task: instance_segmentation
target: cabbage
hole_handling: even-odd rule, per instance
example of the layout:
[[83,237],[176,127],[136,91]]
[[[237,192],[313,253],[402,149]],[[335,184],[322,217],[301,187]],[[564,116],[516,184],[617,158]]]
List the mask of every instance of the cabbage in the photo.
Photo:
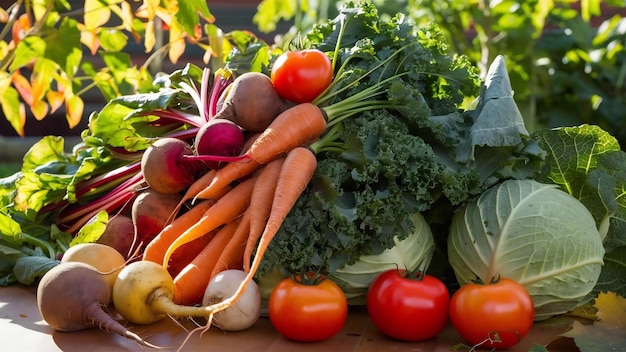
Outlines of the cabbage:
[[351,305],[365,304],[366,294],[370,284],[378,274],[389,269],[406,268],[413,271],[418,269],[422,271],[426,269],[430,263],[435,247],[434,239],[429,225],[420,213],[414,213],[409,217],[415,226],[414,231],[402,240],[395,239],[395,246],[375,255],[363,255],[354,264],[342,267],[334,272],[332,278],[342,289]]
[[533,299],[536,311],[535,320],[542,320],[571,310],[589,300],[589,294],[597,282],[603,264],[604,248],[595,221],[586,207],[576,199],[553,185],[549,185],[530,180],[508,180],[486,191],[477,199],[464,206],[453,216],[448,242],[448,253],[450,264],[460,284],[465,284],[478,279],[486,283],[498,275],[516,280],[525,287]]

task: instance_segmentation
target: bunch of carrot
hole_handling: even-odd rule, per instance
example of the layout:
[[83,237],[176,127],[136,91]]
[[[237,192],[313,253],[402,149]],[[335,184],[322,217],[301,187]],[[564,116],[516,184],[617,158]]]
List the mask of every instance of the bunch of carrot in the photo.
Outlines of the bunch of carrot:
[[182,304],[195,304],[200,303],[209,280],[218,273],[229,268],[243,267],[248,274],[240,293],[254,276],[264,253],[285,218],[312,178],[317,164],[316,155],[306,146],[320,137],[326,128],[326,118],[321,109],[314,104],[305,103],[296,105],[279,114],[265,131],[256,137],[245,151],[241,161],[231,162],[222,168],[198,179],[186,192],[185,199],[201,200],[188,211],[173,219],[144,249],[143,260],[150,260],[169,268],[172,257],[194,240],[205,246],[186,265],[175,273],[175,302]]

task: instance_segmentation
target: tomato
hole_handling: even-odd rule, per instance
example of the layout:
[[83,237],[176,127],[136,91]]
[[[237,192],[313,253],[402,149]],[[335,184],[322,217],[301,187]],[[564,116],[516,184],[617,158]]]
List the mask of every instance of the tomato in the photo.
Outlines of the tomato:
[[312,101],[329,86],[332,80],[333,71],[331,61],[325,53],[316,49],[303,49],[305,50],[287,51],[281,54],[273,64],[270,77],[278,94],[288,100],[297,103],[306,103]]
[[270,320],[275,329],[286,338],[302,342],[312,342],[325,340],[337,334],[343,327],[347,318],[348,310],[348,304],[344,293],[331,279],[324,279],[315,283],[304,283],[292,277],[281,280],[273,289],[269,298],[268,307]]
[[463,286],[452,295],[449,309],[451,322],[460,335],[471,344],[487,348],[508,348],[517,344],[531,329],[534,319],[534,305],[531,297],[523,286],[510,279],[501,278],[493,283],[486,284],[470,283]]
[[405,270],[390,269],[381,273],[371,282],[367,295],[367,307],[370,318],[374,324],[383,334],[396,339],[410,341],[421,341],[430,339],[438,335],[444,328],[448,321],[448,307],[450,299],[449,292],[441,280],[429,275],[420,275],[413,277]]

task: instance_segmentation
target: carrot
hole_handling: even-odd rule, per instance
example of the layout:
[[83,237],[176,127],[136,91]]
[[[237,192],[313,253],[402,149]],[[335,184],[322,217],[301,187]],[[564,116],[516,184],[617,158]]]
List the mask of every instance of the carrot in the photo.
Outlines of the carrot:
[[249,207],[243,215],[235,232],[232,237],[222,250],[213,268],[213,271],[210,276],[213,277],[219,273],[230,268],[233,268],[240,263],[243,264],[243,256],[244,250],[250,229],[250,218],[251,212]]
[[175,217],[178,212],[185,202],[189,200],[194,198],[200,191],[210,184],[213,179],[215,175],[216,171],[212,169],[208,171],[201,176],[190,185],[181,199],[179,203],[172,213],[167,223],[170,223]]
[[211,185],[197,195],[197,198],[205,199],[213,197],[214,192],[224,186],[242,177],[247,176],[253,172],[261,165],[266,164],[296,147],[303,146],[320,137],[325,131],[327,123],[324,111],[317,106],[309,103],[302,103],[289,108],[278,115],[272,122],[250,145],[244,155],[248,162],[231,162],[217,172]]
[[222,251],[237,229],[240,222],[240,219],[234,219],[217,231],[215,235],[210,241],[187,266],[186,265],[174,279],[174,302],[178,304],[192,305],[201,303],[204,293],[208,284],[212,277],[213,268],[217,262]]
[[245,161],[230,162],[216,172],[209,185],[197,193],[193,199],[193,203],[198,199],[211,199],[217,197],[227,187],[234,181],[238,180],[250,175],[259,168],[260,164],[252,160],[243,160]]
[[247,286],[253,279],[259,266],[263,256],[269,244],[279,229],[287,215],[291,210],[297,200],[312,178],[317,164],[316,158],[312,151],[307,148],[301,147],[297,147],[288,153],[280,173],[268,221],[260,238],[250,270],[233,295],[219,303],[206,308],[213,314],[229,307],[245,292]]
[[173,252],[182,245],[194,240],[215,229],[230,222],[241,215],[249,205],[251,195],[255,180],[255,178],[248,178],[240,183],[216,201],[214,205],[210,207],[198,221],[189,227],[169,245],[163,259],[162,263],[168,263]]
[[217,230],[208,233],[197,239],[183,245],[176,251],[172,255],[167,269],[172,277],[176,277],[180,271],[190,263],[209,243],[216,234]]
[[276,159],[265,166],[260,170],[252,192],[249,211],[254,214],[250,218],[249,235],[245,246],[245,250],[243,254],[243,265],[244,271],[248,272],[250,267],[250,263],[253,252],[257,242],[265,226],[272,204],[272,200],[274,196],[278,178],[284,162],[285,157]]
[[164,254],[172,242],[188,228],[198,221],[202,216],[216,201],[212,199],[210,200],[205,200],[197,204],[186,212],[176,218],[169,224],[165,226],[157,236],[148,243],[144,250],[142,260],[146,260],[155,262],[159,264],[163,264],[163,260]]
[[261,164],[266,164],[277,157],[292,150],[294,148],[303,146],[317,139],[324,133],[327,126],[327,122],[326,117],[322,109],[315,105],[310,103],[302,103],[289,108],[278,115],[266,129],[252,144],[246,154],[251,159]]

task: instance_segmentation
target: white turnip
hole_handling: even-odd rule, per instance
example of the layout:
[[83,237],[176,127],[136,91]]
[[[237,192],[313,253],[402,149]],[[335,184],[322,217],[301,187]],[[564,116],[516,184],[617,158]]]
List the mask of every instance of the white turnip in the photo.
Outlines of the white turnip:
[[267,75],[257,72],[246,72],[236,78],[229,88],[222,107],[215,118],[224,118],[232,121],[245,130],[255,134],[264,131],[273,120],[277,116],[290,105],[283,98],[279,96],[274,87],[271,80]]
[[113,318],[103,309],[111,299],[111,289],[105,278],[93,266],[80,262],[66,262],[58,265],[49,270],[42,278],[37,289],[37,302],[40,313],[49,326],[58,331],[70,332],[97,327],[103,330],[116,333],[133,340],[145,346],[157,348],[126,328]]
[[[247,286],[242,296],[231,306],[214,314],[212,322],[214,326],[226,331],[240,331],[248,328],[254,325],[259,319],[261,310],[261,296],[259,288],[255,282],[251,281]],[[206,289],[202,304],[208,306],[221,302],[233,296],[246,276],[245,272],[241,270],[231,269],[219,273],[210,281]]]
[[109,284],[111,290],[113,286],[118,274],[126,264],[124,256],[112,247],[103,244],[95,243],[80,243],[69,248],[62,256],[61,263],[72,262],[80,262],[88,264],[94,267],[97,271],[101,273]]
[[201,169],[205,167],[203,163],[192,159],[188,160],[183,157],[186,155],[193,155],[194,151],[191,145],[184,141],[176,138],[164,137],[156,141],[143,152],[141,163],[141,169],[146,183],[153,189],[162,193],[176,193],[180,192],[189,186],[194,181],[196,176]]

